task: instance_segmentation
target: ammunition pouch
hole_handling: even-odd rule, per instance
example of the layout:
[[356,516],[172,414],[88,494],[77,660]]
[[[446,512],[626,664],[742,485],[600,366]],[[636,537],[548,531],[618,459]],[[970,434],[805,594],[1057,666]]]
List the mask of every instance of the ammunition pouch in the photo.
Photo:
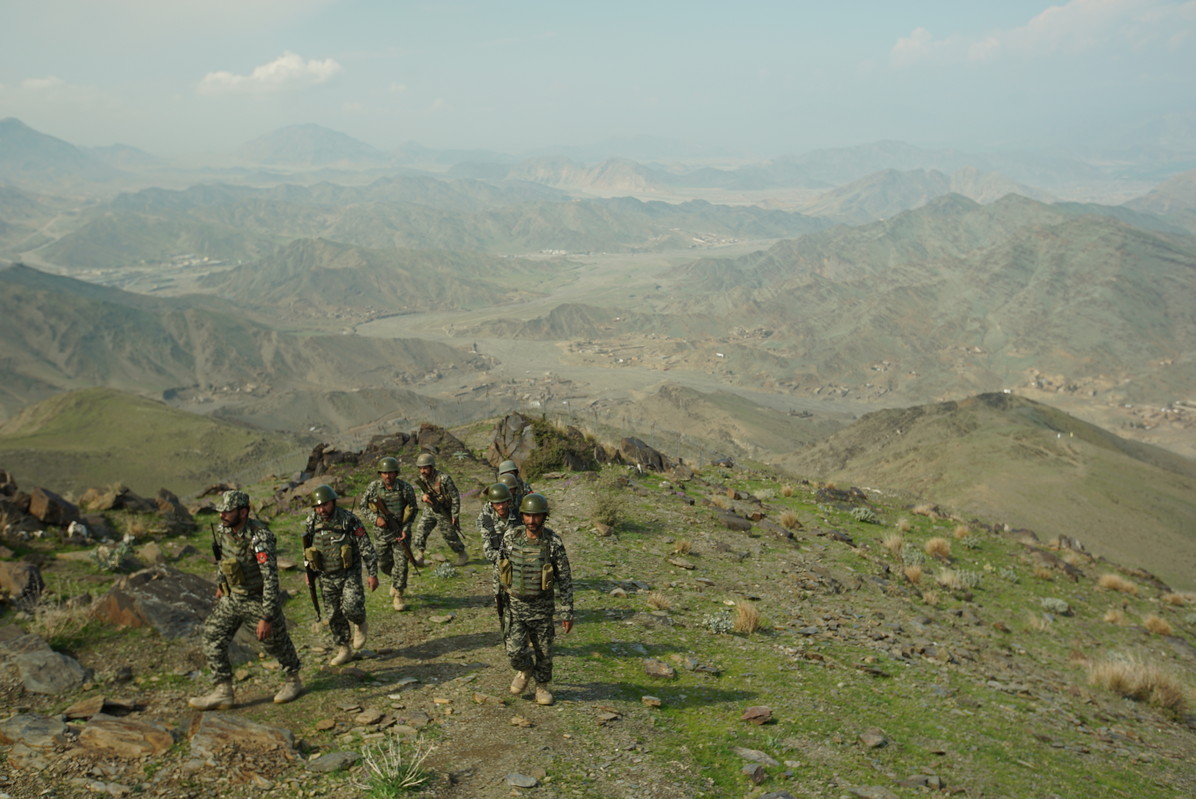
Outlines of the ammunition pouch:
[[317,548],[313,546],[304,549],[304,556],[307,563],[312,570],[316,572],[323,572],[323,553]]
[[354,549],[352,545],[348,544],[345,544],[340,547],[340,559],[342,569],[348,570],[353,566],[354,560]]
[[235,588],[244,585],[245,581],[245,576],[239,561],[231,559],[222,559],[219,565],[220,570],[230,588]]

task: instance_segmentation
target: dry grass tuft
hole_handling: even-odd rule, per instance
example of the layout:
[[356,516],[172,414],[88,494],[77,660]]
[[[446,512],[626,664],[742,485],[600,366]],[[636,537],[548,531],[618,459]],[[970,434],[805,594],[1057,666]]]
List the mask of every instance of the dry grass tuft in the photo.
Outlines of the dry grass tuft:
[[904,545],[904,537],[899,533],[895,532],[887,535],[882,539],[882,546],[889,551],[896,558],[900,559],[902,548]]
[[1161,601],[1166,604],[1178,607],[1184,606],[1192,601],[1191,596],[1181,593],[1172,592],[1165,594],[1161,597]]
[[752,634],[761,628],[761,618],[757,609],[751,602],[741,601],[736,605],[732,630],[739,633]]
[[915,585],[919,584],[923,575],[923,569],[921,565],[915,564],[904,566],[903,573],[906,578],[911,584]]
[[941,568],[936,577],[937,584],[942,587],[952,591],[962,591],[967,587],[960,574],[956,570],[945,568]]
[[1092,663],[1087,668],[1088,681],[1090,685],[1095,685],[1136,701],[1142,701],[1171,713],[1178,717],[1183,715],[1187,707],[1187,693],[1183,684],[1172,674],[1156,664],[1143,662],[1138,656],[1115,655]]
[[902,517],[897,520],[895,527],[900,533],[909,533],[912,529],[912,524],[909,519]]
[[799,518],[797,513],[791,510],[785,510],[779,518],[780,525],[789,530],[795,530],[802,529],[803,526]]
[[922,595],[922,599],[925,604],[932,607],[935,607],[939,605],[941,600],[940,594],[936,591],[932,590],[925,590]]
[[715,507],[724,510],[728,509],[731,504],[727,497],[720,495],[715,495],[710,498],[710,504]]
[[929,556],[939,558],[943,560],[949,560],[951,556],[951,543],[948,539],[941,537],[935,537],[926,541],[924,548],[925,553]]
[[683,555],[691,553],[692,546],[690,541],[684,539],[680,539],[675,542],[673,550],[673,554],[678,555]]
[[924,516],[932,518],[936,517],[937,513],[933,504],[924,503],[914,506],[910,511],[915,515]]
[[1174,631],[1172,625],[1165,619],[1155,614],[1149,614],[1143,618],[1143,626],[1150,632],[1157,635],[1168,636],[1172,635]]
[[1050,620],[1043,614],[1031,611],[1027,613],[1026,622],[1027,629],[1039,632],[1044,632],[1050,628]]
[[1110,608],[1104,615],[1104,621],[1120,626],[1126,624],[1127,619],[1125,614],[1120,608]]
[[788,498],[794,496],[795,492],[795,488],[791,485],[784,485],[780,490],[781,496]]
[[1139,592],[1138,586],[1134,583],[1114,573],[1105,573],[1100,576],[1097,581],[1097,586],[1102,589],[1122,592],[1133,596],[1137,596]]
[[651,591],[646,598],[647,603],[653,610],[669,610],[671,607],[671,603],[666,595],[659,591]]
[[968,537],[971,533],[970,528],[966,525],[957,525],[953,531],[953,537],[957,540],[962,540]]
[[1033,576],[1038,579],[1046,581],[1053,581],[1055,575],[1053,570],[1046,566],[1038,565],[1033,569]]
[[1069,565],[1077,567],[1086,565],[1090,562],[1090,558],[1086,554],[1072,550],[1068,550],[1062,554],[1061,559]]

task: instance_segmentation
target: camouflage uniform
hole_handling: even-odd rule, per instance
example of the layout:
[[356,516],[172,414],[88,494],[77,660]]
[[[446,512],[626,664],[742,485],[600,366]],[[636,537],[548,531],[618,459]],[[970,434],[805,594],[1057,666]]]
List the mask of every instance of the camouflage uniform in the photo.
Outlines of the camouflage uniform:
[[281,605],[276,557],[276,538],[265,524],[250,518],[236,532],[222,523],[215,529],[222,556],[218,576],[223,593],[204,625],[202,636],[202,649],[211,670],[214,683],[230,682],[233,675],[228,653],[230,641],[243,624],[255,629],[259,620],[266,620],[271,626],[270,633],[262,643],[268,654],[277,659],[284,673],[290,677],[298,674],[301,664],[288,632]]
[[[401,522],[409,509],[412,518],[404,524],[401,532],[405,534],[410,545],[414,515],[417,511],[414,488],[406,481],[396,478],[394,489],[387,489],[382,479],[372,481],[367,487],[359,503],[360,518],[372,520],[380,516],[372,506],[374,499],[381,498],[393,517]],[[400,531],[388,527],[382,528],[375,527],[379,534],[378,553],[380,570],[391,577],[393,589],[401,591],[406,589],[408,574],[408,563],[400,540]]]
[[[459,555],[465,553],[465,546],[452,520],[459,518],[460,508],[460,494],[452,479],[447,473],[437,470],[432,481],[428,482],[421,476],[416,480],[423,505],[413,546],[420,550],[424,550],[428,539],[433,529],[439,527],[442,535],[452,550]],[[435,504],[423,502],[422,494],[444,498],[444,502]]]
[[507,530],[512,527],[518,526],[518,515],[513,502],[509,504],[510,512],[506,518],[499,517],[491,502],[485,501],[477,519],[477,527],[481,537],[482,551],[485,558],[494,566],[492,578],[492,589],[494,597],[498,598],[502,589],[499,577],[498,563],[502,540]]
[[[505,636],[505,648],[511,667],[517,671],[530,673],[538,684],[551,682],[553,666],[552,646],[554,638],[554,627],[558,596],[561,621],[572,621],[574,616],[571,569],[563,542],[559,536],[547,526],[540,533],[542,564],[550,564],[555,585],[536,596],[521,597],[512,586],[508,586],[508,618]],[[530,543],[524,527],[509,527],[503,538],[499,554],[499,562],[511,559],[513,549]],[[506,578],[502,584],[508,585]]]
[[350,511],[337,507],[327,520],[314,510],[310,511],[305,520],[305,528],[313,533],[312,546],[319,550],[321,563],[317,563],[323,603],[332,637],[337,646],[349,646],[351,633],[350,623],[360,626],[365,623],[365,593],[361,575],[363,563],[370,577],[377,578],[378,558],[370,537],[359,519]]

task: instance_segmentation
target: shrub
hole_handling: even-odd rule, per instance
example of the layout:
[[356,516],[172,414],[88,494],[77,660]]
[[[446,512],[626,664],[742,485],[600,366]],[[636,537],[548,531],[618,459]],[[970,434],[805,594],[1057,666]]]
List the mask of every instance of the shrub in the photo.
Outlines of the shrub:
[[922,503],[912,508],[911,512],[915,515],[930,517],[932,518],[936,516],[936,511],[933,504]]
[[1165,619],[1155,614],[1150,614],[1143,618],[1143,626],[1150,632],[1157,635],[1168,636],[1172,635],[1174,631],[1172,625]]
[[907,565],[903,568],[903,573],[906,578],[911,584],[915,585],[919,584],[923,575],[923,569],[921,565],[915,564]]
[[1104,615],[1104,621],[1117,625],[1124,625],[1126,622],[1126,617],[1124,612],[1118,608],[1110,608]]
[[455,577],[458,573],[456,568],[450,563],[447,562],[443,562],[438,565],[434,571],[434,575],[439,578],[446,579]]
[[1054,577],[1054,573],[1053,570],[1045,566],[1039,565],[1034,568],[1033,575],[1037,579],[1048,581],[1053,581]]
[[673,554],[682,555],[690,553],[692,548],[691,542],[684,539],[682,539],[675,542]]
[[591,517],[593,521],[612,527],[617,527],[622,518],[622,497],[617,483],[613,480],[603,479],[595,489],[591,497],[590,504]]
[[895,558],[900,558],[904,544],[904,537],[899,533],[895,532],[887,535],[882,539],[882,544]]
[[1027,629],[1040,632],[1046,631],[1050,626],[1050,621],[1045,615],[1031,611],[1027,613],[1026,623]]
[[1061,599],[1050,597],[1044,597],[1040,599],[1040,605],[1048,612],[1058,615],[1066,616],[1071,614],[1071,609],[1069,604],[1065,601]]
[[715,507],[724,510],[728,509],[730,506],[730,501],[725,496],[719,495],[715,495],[710,498],[710,504]]
[[665,594],[658,591],[652,591],[647,596],[647,604],[652,608],[656,610],[667,610],[671,608],[671,603]]
[[733,622],[731,613],[725,610],[712,614],[706,614],[703,618],[702,625],[715,634],[725,634],[730,633],[733,629]]
[[948,539],[941,537],[934,537],[926,541],[924,548],[925,553],[929,556],[945,560],[949,560],[951,555],[951,544]]
[[1104,573],[1098,579],[1097,584],[1099,588],[1122,592],[1134,596],[1138,595],[1139,589],[1136,584],[1114,573]]
[[796,512],[789,510],[785,510],[778,519],[780,523],[786,530],[797,530],[802,528],[802,524]]
[[1171,713],[1178,717],[1186,711],[1187,703],[1185,688],[1173,675],[1156,664],[1143,662],[1139,657],[1125,654],[1113,654],[1102,660],[1090,663],[1087,669],[1088,683],[1103,688],[1135,701],[1142,701]]
[[922,597],[923,602],[929,606],[934,607],[940,604],[941,598],[938,592],[933,590],[927,590],[923,592]]
[[926,559],[924,553],[915,546],[908,543],[902,546],[900,557],[902,562],[908,565],[920,565],[924,564]]
[[1163,603],[1178,607],[1182,607],[1190,601],[1189,597],[1184,594],[1172,592],[1162,595],[1161,600]]
[[851,509],[851,516],[857,521],[862,523],[879,524],[879,519],[873,509],[863,506],[858,506]]
[[791,497],[795,494],[795,490],[793,486],[789,485],[784,485],[780,491],[782,496],[787,498]]
[[754,604],[746,601],[741,601],[736,604],[733,625],[733,630],[738,633],[749,634],[756,632],[761,626],[761,619],[758,611]]
[[382,799],[403,793],[420,791],[432,778],[433,774],[422,769],[422,764],[433,749],[420,743],[408,744],[410,751],[404,753],[401,739],[391,736],[365,747],[361,752],[361,774],[353,778],[353,783],[368,799]]
[[957,525],[953,531],[953,537],[957,540],[961,541],[967,538],[971,532],[967,525]]
[[912,529],[912,524],[909,519],[902,517],[897,520],[895,527],[900,533],[909,533]]
[[964,589],[965,586],[957,571],[946,568],[941,568],[936,577],[936,583],[941,586],[949,590],[955,591]]
[[998,570],[998,574],[1001,578],[1013,583],[1017,583],[1019,578],[1016,570],[1009,566],[1003,566]]

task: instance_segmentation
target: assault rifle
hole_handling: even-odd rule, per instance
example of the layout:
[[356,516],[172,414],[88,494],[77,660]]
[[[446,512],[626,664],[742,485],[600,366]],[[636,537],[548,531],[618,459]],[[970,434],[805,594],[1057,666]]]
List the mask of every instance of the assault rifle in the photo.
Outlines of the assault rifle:
[[432,510],[438,514],[451,515],[452,509],[452,501],[445,495],[441,489],[435,489],[426,481],[421,476],[418,480],[420,486],[429,499]]
[[419,565],[411,549],[409,539],[402,529],[402,522],[393,515],[381,497],[374,497],[370,502],[371,507],[385,520],[387,527],[398,534],[397,539],[403,550],[405,558],[415,569],[416,573],[419,574]]
[[321,613],[318,601],[316,583],[320,573],[314,568],[308,555],[308,550],[313,546],[314,534],[313,526],[309,524],[301,539],[304,553],[304,560],[306,579],[310,598],[314,608],[317,621],[321,621]]

